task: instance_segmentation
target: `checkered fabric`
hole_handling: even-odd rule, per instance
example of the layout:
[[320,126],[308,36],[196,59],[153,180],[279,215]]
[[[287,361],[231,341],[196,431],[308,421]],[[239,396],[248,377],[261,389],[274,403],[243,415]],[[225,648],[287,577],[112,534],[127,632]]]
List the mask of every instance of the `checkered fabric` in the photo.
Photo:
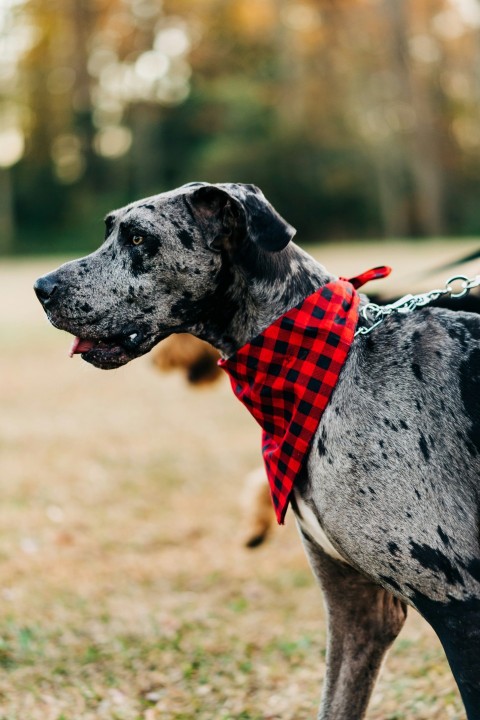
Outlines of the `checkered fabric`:
[[227,359],[219,361],[219,365],[229,374],[234,393],[247,408],[263,429],[262,451],[273,502],[278,522],[283,523],[293,485],[302,467],[322,415],[334,389],[352,343],[358,320],[359,297],[355,290],[369,280],[389,275],[390,268],[380,267],[349,280],[341,279],[329,282],[283,315],[256,337]]

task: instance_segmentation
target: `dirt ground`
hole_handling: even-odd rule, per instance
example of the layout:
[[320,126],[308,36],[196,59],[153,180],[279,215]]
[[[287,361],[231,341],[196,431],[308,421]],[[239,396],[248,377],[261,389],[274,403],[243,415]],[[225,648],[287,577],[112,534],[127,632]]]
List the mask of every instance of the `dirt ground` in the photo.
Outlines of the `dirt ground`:
[[[231,394],[227,381],[205,390],[190,390],[179,375],[160,376],[145,357],[118,371],[102,372],[67,356],[70,338],[48,326],[30,288],[35,277],[58,264],[56,258],[42,261],[2,262],[0,277],[0,720],[277,720],[311,720],[315,715],[324,668],[325,626],[322,599],[306,563],[291,513],[265,546],[252,551],[243,548],[242,480],[245,474],[259,464],[259,433],[252,419]],[[430,628],[413,612],[387,660],[369,710],[368,720],[460,720],[464,714],[440,645]],[[422,282],[420,271],[477,246],[466,241],[456,244],[328,246],[320,255],[332,270],[348,275],[385,262],[398,267],[397,278],[377,284],[387,292],[434,287],[436,278]]]

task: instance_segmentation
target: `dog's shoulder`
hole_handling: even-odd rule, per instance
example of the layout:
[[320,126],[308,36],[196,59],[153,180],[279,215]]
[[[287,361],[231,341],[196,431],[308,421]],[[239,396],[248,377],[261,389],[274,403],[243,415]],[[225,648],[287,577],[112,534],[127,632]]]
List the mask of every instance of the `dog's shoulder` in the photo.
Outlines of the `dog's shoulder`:
[[480,316],[471,313],[450,311],[438,308],[423,308],[409,314],[393,314],[367,336],[360,336],[355,340],[333,397],[326,420],[333,421],[336,414],[352,428],[353,435],[360,425],[363,433],[367,430],[375,434],[392,430],[398,432],[404,427],[420,430],[422,426],[434,426],[458,444],[457,427],[468,428],[469,447],[477,462],[480,458]]
[[358,361],[371,368],[405,367],[409,365],[412,372],[419,379],[423,368],[429,368],[433,371],[444,366],[444,370],[458,371],[459,363],[467,361],[476,362],[480,351],[480,315],[467,312],[456,312],[440,308],[423,308],[407,314],[397,313],[387,317],[379,327],[356,343],[358,350]]

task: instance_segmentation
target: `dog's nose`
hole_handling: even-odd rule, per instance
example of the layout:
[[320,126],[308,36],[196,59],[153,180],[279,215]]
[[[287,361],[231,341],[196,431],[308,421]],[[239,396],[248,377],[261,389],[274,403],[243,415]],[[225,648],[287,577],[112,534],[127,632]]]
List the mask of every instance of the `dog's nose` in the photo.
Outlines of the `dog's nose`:
[[44,307],[49,305],[58,287],[54,277],[50,274],[37,279],[34,285],[34,290],[39,300]]

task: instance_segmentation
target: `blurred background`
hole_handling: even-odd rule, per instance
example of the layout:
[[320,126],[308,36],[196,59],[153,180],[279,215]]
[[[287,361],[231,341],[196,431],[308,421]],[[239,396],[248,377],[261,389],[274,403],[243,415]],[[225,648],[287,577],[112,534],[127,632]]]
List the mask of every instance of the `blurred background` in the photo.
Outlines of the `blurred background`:
[[300,232],[302,241],[370,237],[463,236],[477,234],[480,227],[480,121],[480,2],[474,0],[166,0],[0,0],[0,253],[78,252],[95,247],[101,238],[103,214],[116,205],[193,180],[255,182]]
[[[159,373],[148,356],[108,374],[66,356],[72,338],[50,327],[32,289],[34,280],[68,258],[96,248],[103,237],[103,216],[112,208],[193,180],[255,182],[299,232],[298,239],[334,273],[349,277],[373,265],[391,264],[396,273],[371,289],[386,296],[430,289],[445,280],[445,270],[426,276],[424,272],[478,250],[480,222],[480,0],[61,0],[0,0],[0,402],[0,719],[19,720],[308,720],[315,716],[325,655],[325,625],[321,596],[308,567],[290,511],[285,528],[273,529],[267,542],[251,552],[244,547],[252,500],[242,509],[244,478],[261,463],[258,427],[232,395],[227,379],[194,392],[181,372]],[[464,720],[462,705],[441,647],[431,630],[413,610],[375,689],[368,720]],[[461,271],[478,273],[478,260]]]

